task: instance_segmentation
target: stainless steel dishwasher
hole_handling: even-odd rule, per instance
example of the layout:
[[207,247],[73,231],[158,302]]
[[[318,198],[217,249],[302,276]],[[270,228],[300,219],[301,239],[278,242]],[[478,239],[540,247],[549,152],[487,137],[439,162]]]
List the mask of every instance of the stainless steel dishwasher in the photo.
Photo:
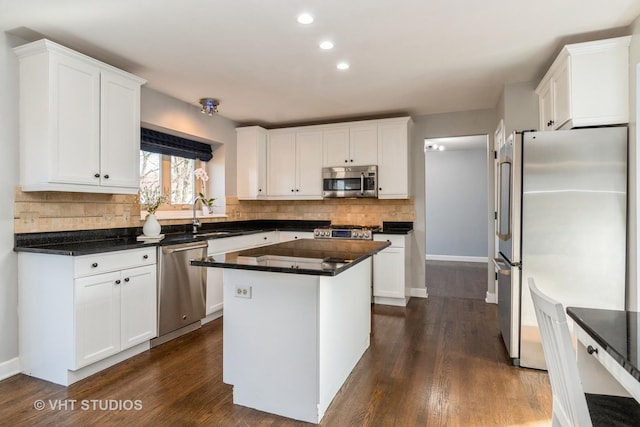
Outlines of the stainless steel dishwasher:
[[194,267],[189,264],[191,260],[206,257],[208,243],[205,241],[194,242],[163,246],[158,247],[158,337],[151,342],[152,346],[156,346],[200,327],[200,320],[205,317],[206,307],[206,269],[201,267]]

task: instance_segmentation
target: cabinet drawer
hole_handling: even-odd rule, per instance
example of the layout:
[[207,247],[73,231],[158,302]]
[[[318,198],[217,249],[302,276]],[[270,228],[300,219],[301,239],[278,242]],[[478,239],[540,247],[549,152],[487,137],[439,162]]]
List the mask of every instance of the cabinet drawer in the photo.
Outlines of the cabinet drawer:
[[156,247],[147,248],[96,254],[81,256],[74,258],[74,277],[78,277],[96,274],[139,266],[156,264]]
[[405,235],[378,234],[374,235],[374,241],[391,241],[391,247],[405,248]]

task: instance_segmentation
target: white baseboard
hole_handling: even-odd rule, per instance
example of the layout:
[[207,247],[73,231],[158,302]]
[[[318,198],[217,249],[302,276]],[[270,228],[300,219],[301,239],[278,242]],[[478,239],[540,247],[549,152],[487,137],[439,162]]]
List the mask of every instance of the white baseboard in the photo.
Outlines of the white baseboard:
[[488,257],[459,256],[447,255],[432,255],[426,254],[426,261],[445,261],[468,262],[488,263]]
[[490,303],[497,304],[497,297],[496,293],[491,293],[487,291],[486,295],[485,300],[486,303]]
[[20,373],[20,367],[19,358],[15,358],[11,359],[4,362],[0,363],[0,380],[3,380],[19,373]]
[[427,290],[426,288],[411,288],[410,291],[410,297],[426,298],[428,297]]

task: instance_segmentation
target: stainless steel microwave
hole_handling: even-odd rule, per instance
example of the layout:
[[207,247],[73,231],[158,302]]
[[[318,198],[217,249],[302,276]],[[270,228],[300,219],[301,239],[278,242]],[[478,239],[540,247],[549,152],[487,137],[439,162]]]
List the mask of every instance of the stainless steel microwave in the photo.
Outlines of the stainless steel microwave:
[[377,166],[374,165],[370,166],[326,167],[322,169],[323,191],[322,195],[326,198],[364,198],[369,197],[376,198],[378,195],[377,170]]

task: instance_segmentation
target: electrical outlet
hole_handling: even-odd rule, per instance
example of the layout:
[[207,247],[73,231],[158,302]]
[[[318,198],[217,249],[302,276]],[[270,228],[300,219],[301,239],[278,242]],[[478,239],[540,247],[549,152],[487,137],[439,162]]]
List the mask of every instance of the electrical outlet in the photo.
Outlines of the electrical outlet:
[[234,287],[235,297],[242,298],[251,299],[252,293],[252,287],[250,286],[243,286],[235,285]]

